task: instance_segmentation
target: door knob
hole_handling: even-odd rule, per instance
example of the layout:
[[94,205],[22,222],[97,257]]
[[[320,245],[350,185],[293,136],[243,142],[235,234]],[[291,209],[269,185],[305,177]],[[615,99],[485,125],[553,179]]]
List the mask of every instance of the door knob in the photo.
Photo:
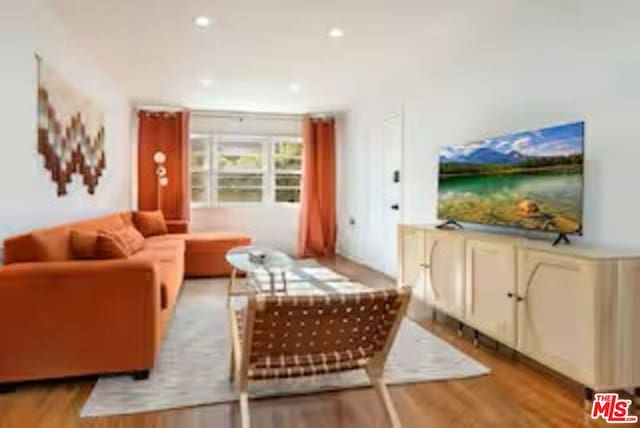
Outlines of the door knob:
[[512,292],[508,292],[507,295],[508,298],[513,298],[513,296],[514,296]]
[[392,206],[391,204],[391,209],[394,210],[399,210],[399,204],[393,204]]

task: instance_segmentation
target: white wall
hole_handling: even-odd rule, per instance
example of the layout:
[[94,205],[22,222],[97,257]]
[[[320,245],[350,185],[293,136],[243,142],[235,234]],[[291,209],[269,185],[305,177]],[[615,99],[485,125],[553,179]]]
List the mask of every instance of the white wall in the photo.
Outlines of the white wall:
[[[437,196],[437,151],[441,145],[465,142],[521,130],[579,120],[586,121],[586,180],[583,242],[607,246],[640,249],[640,202],[636,188],[640,182],[640,120],[640,56],[637,51],[640,35],[637,19],[640,14],[640,2],[628,0],[612,2],[591,0],[569,1],[502,2],[496,1],[478,2],[476,7],[491,11],[490,18],[480,16],[475,23],[473,7],[455,9],[452,14],[442,17],[441,29],[454,27],[459,43],[447,47],[442,55],[429,49],[430,40],[425,40],[425,67],[409,71],[396,83],[394,91],[362,96],[355,102],[346,118],[343,132],[348,138],[342,149],[339,214],[340,252],[375,267],[381,263],[373,249],[378,226],[371,221],[377,215],[369,209],[374,189],[369,189],[370,175],[381,167],[375,143],[385,110],[394,109],[400,99],[404,113],[404,221],[412,223],[435,222]],[[466,14],[472,25],[459,25],[459,14]],[[354,227],[347,223],[351,215],[357,220]],[[387,251],[395,251],[395,243],[389,243]],[[438,43],[447,43],[444,36]]]
[[[74,40],[66,37],[60,24],[48,10],[44,0],[22,0],[0,2],[0,148],[0,200],[2,204],[0,211],[0,240],[8,235],[40,227],[130,208],[130,162],[129,117],[130,111],[127,99],[74,44]],[[43,166],[43,159],[37,152],[37,71],[35,53],[54,66],[80,90],[95,100],[105,113],[107,167],[93,197],[89,195],[76,174],[68,189],[68,196],[57,197],[56,186]]]
[[[190,229],[194,231],[216,231],[220,230],[240,232],[252,236],[254,244],[278,249],[291,254],[295,253],[297,243],[299,212],[299,205],[295,204],[270,204],[233,205],[208,208],[192,208]],[[298,115],[286,115],[253,113],[193,112],[190,127],[192,133],[232,134],[241,135],[278,136],[301,136],[302,117]]]

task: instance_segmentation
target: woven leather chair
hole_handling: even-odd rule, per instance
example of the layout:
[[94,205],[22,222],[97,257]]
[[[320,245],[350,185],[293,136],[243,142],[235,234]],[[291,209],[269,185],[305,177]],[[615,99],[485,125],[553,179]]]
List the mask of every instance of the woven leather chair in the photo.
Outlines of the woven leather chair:
[[410,296],[410,288],[406,287],[397,290],[381,290],[344,294],[297,296],[254,295],[249,298],[247,308],[240,311],[230,310],[230,323],[232,343],[230,381],[237,380],[243,428],[250,428],[248,401],[248,382],[253,380],[276,379],[310,376],[360,369],[364,369],[383,404],[393,427],[400,427],[400,421],[382,377],[384,365],[402,319],[405,315]]

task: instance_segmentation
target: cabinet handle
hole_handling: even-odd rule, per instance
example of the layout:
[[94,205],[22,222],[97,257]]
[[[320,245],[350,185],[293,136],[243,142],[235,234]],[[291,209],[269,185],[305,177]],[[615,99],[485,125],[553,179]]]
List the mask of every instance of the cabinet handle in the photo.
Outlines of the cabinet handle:
[[[524,298],[517,295],[515,295],[516,299],[517,302],[521,302],[524,301]],[[510,292],[507,292],[506,296],[509,298],[513,298],[514,297],[514,293]]]
[[438,299],[438,293],[435,286],[433,278],[433,270],[429,268],[433,264],[433,260],[435,252],[435,251],[439,243],[439,240],[435,239],[431,247],[431,250],[429,256],[429,264],[425,267],[429,269],[429,280],[431,291],[435,299]]
[[430,268],[430,265],[425,263],[421,263],[420,265],[421,267],[426,269]]

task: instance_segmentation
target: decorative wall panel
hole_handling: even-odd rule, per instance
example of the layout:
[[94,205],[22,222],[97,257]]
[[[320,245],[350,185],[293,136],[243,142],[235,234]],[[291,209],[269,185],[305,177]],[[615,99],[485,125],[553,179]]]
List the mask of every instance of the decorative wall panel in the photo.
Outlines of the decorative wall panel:
[[50,172],[51,178],[56,184],[58,196],[66,195],[68,185],[72,180],[74,174],[78,174],[90,194],[94,194],[106,165],[104,146],[104,114],[95,104],[61,76],[55,69],[38,57],[38,152],[43,156],[45,168]]

